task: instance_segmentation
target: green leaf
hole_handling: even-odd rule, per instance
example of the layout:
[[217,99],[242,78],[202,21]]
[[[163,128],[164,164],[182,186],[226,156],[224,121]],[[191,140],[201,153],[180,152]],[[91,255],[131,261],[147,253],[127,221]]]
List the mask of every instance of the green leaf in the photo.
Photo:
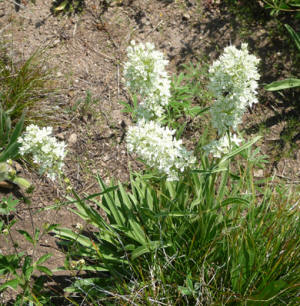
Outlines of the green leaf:
[[191,295],[193,294],[193,290],[192,290],[189,288],[181,286],[178,286],[178,288],[179,292],[183,295],[187,295],[185,296]]
[[167,212],[162,212],[155,214],[154,218],[169,217],[178,217],[191,216],[195,216],[195,213],[182,212],[178,211],[165,211]]
[[53,230],[59,226],[59,224],[47,224],[47,223],[43,225],[44,229],[45,232],[47,233]]
[[142,244],[146,243],[147,239],[146,238],[145,233],[142,228],[136,220],[132,212],[132,204],[129,197],[128,196],[123,187],[122,184],[119,183],[119,188],[122,198],[122,202],[126,205],[128,209],[128,210],[124,212],[127,213],[127,217],[129,221],[130,226],[134,235],[139,243]]
[[[287,24],[285,24],[285,26],[290,35],[294,41],[300,53],[300,36],[294,31],[292,27],[291,27]],[[298,4],[299,5],[300,7],[300,4]]]
[[9,159],[14,159],[15,157],[18,153],[18,149],[20,145],[20,143],[16,142],[14,143],[13,143],[4,151],[0,154],[0,162],[4,162],[8,160]]
[[190,172],[195,173],[199,173],[205,175],[212,174],[220,172],[223,172],[229,170],[226,168],[214,168],[216,169],[208,170],[195,169]]
[[68,0],[64,0],[66,1],[63,1],[60,5],[53,9],[56,11],[63,11],[66,7],[68,4]]
[[103,191],[105,194],[103,198],[103,203],[105,203],[110,212],[114,219],[116,223],[123,226],[124,224],[123,216],[120,215],[118,207],[117,208],[115,202],[111,194],[112,193],[107,193],[105,192],[107,188],[101,178],[98,175],[97,179],[99,184],[103,190]]
[[2,198],[0,202],[0,214],[4,214],[7,215],[11,212],[16,210],[16,206],[19,202],[19,200],[15,199],[13,199],[11,195],[6,198]]
[[132,260],[133,260],[139,257],[144,254],[148,253],[152,250],[149,247],[149,245],[144,245],[142,246],[141,246],[135,249],[131,254],[131,256]]
[[92,248],[93,245],[90,239],[80,234],[75,233],[69,229],[63,228],[58,228],[53,230],[53,232],[57,235],[55,236],[65,239],[76,241],[82,245],[89,248]]
[[16,290],[19,284],[19,280],[17,279],[14,279],[10,280],[6,282],[0,286],[0,291],[4,291],[2,290],[9,288]]
[[192,107],[191,109],[187,110],[187,114],[188,114],[194,117],[204,113],[208,111],[211,108],[209,107],[202,108],[199,106],[195,106],[197,107]]
[[265,86],[264,89],[270,91],[277,91],[279,90],[291,88],[298,87],[300,86],[300,79],[290,78],[288,79],[286,79],[278,81],[272,82],[272,83]]
[[231,152],[227,154],[220,160],[219,165],[238,154],[244,150],[250,147],[260,139],[263,137],[261,136],[257,136],[255,137],[245,144],[235,149]]
[[36,268],[38,270],[46,274],[47,275],[51,276],[53,274],[51,270],[48,268],[44,266],[37,265]]
[[150,241],[144,245],[137,248],[131,253],[131,256],[132,260],[133,260],[139,257],[144,254],[155,251],[157,248],[162,247],[168,247],[172,244],[169,243],[165,245],[162,245],[160,241]]
[[19,177],[15,177],[12,181],[13,183],[17,185],[21,188],[25,189],[25,190],[29,191],[32,186],[32,184],[27,180],[23,178]]
[[39,238],[40,230],[39,229],[35,229],[34,237],[35,241],[36,242],[37,242]]
[[23,274],[26,280],[28,281],[30,278],[33,271],[32,261],[32,257],[30,256],[26,256],[24,262],[22,269]]
[[46,254],[42,256],[36,261],[35,265],[39,265],[43,263],[49,259],[52,255],[53,254]]
[[228,198],[222,201],[220,207],[225,206],[232,204],[240,204],[249,205],[249,201],[248,201],[244,199],[235,197],[230,197],[232,198]]
[[81,267],[80,265],[80,270],[85,271],[101,272],[105,272],[109,271],[109,268],[105,268],[100,266],[90,265],[82,265]]
[[85,220],[90,221],[96,226],[98,227],[102,227],[103,221],[103,219],[101,215],[89,205],[86,205],[85,201],[82,201],[74,190],[73,189],[73,193],[74,195],[77,200],[77,202],[75,202],[75,205],[79,211],[77,214],[82,218]]
[[[262,300],[263,301],[267,302],[277,295],[283,290],[288,287],[288,283],[287,283],[283,280],[276,280],[278,281],[273,281],[269,283],[266,287],[263,288],[261,292],[260,292],[256,295],[247,299],[247,305],[267,305],[267,303],[262,304]],[[259,304],[256,303],[258,302]]]
[[34,244],[34,241],[30,234],[26,231],[24,230],[16,230],[25,237],[25,239],[29,241],[30,243]]
[[23,114],[25,113],[23,113],[20,119],[16,125],[12,134],[10,138],[10,143],[9,141],[8,147],[12,144],[16,142],[18,138],[21,134],[23,128],[25,115]]
[[176,132],[176,138],[178,141],[181,137],[184,131],[187,124],[187,122],[184,122],[179,128]]

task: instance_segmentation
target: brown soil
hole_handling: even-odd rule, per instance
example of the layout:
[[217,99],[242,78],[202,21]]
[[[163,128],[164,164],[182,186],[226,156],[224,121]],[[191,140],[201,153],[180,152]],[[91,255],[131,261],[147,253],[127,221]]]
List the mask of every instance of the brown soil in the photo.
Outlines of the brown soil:
[[[132,39],[142,42],[151,41],[170,59],[169,71],[174,73],[180,69],[180,64],[205,60],[210,63],[220,54],[225,46],[232,44],[239,46],[241,42],[248,42],[251,51],[261,58],[261,84],[300,73],[293,64],[295,57],[295,50],[288,38],[277,30],[276,25],[268,13],[257,6],[254,16],[247,10],[243,1],[230,8],[224,1],[198,0],[155,0],[151,1],[143,0],[111,1],[109,6],[104,5],[105,1],[95,0],[86,0],[82,14],[53,16],[50,11],[51,1],[36,0],[36,6],[27,1],[21,1],[21,6],[16,9],[14,1],[0,2],[0,37],[9,47],[11,54],[15,59],[26,58],[38,48],[45,48],[44,55],[48,67],[53,69],[59,94],[49,100],[58,120],[54,123],[56,137],[69,143],[65,169],[65,173],[79,194],[97,192],[96,173],[108,181],[112,176],[125,182],[128,178],[128,164],[134,169],[139,168],[133,158],[127,154],[124,138],[127,126],[131,124],[130,118],[122,113],[118,101],[128,99],[122,80],[122,64],[126,58],[126,49]],[[298,90],[293,90],[272,94],[262,90],[260,99],[261,103],[246,114],[244,126],[247,134],[254,135],[263,131],[262,150],[270,156],[270,164],[257,176],[266,176],[274,174],[290,183],[298,184],[300,179],[300,135]],[[33,169],[27,169],[22,165],[22,175],[34,183],[35,189],[31,197],[31,206],[21,202],[14,216],[18,221],[14,228],[32,232],[32,222],[36,228],[42,228],[44,223],[57,223],[67,227],[74,227],[79,220],[64,207],[58,210],[47,210],[37,213],[37,208],[46,208],[66,198],[62,186],[37,175]],[[47,263],[51,270],[63,264],[64,254],[58,249],[53,236],[45,235],[33,256],[37,258],[46,253],[52,253],[53,257]],[[97,102],[85,110],[70,110],[78,100],[85,100],[87,91],[91,92],[92,96]],[[32,250],[19,233],[13,231],[14,239],[18,244],[20,249],[31,255]],[[0,239],[0,249],[4,254],[11,253],[12,246]],[[7,296],[2,296],[3,304]]]

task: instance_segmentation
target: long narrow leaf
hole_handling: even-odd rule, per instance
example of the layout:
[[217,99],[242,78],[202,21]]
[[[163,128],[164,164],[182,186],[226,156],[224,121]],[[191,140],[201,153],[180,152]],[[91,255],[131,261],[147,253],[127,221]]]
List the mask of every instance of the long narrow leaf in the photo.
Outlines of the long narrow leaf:
[[17,279],[14,279],[10,280],[6,282],[0,286],[0,291],[5,290],[3,289],[10,288],[16,290],[19,284],[19,280]]
[[34,241],[30,234],[26,231],[24,230],[17,230],[18,232],[24,236],[26,240],[33,244],[34,244]]
[[[111,213],[113,217],[117,224],[122,225],[124,225],[124,219],[123,221],[114,202],[114,200],[111,195],[111,193],[106,193],[103,198],[103,204],[107,204],[107,206]],[[103,190],[104,192],[107,188],[101,178],[98,175],[97,179],[99,184]]]
[[82,245],[89,248],[92,248],[93,245],[90,239],[85,236],[81,235],[82,234],[75,233],[69,229],[63,228],[58,228],[51,231],[56,234],[57,237],[64,239],[76,241]]
[[[292,27],[291,27],[287,24],[285,24],[285,26],[290,35],[294,41],[300,53],[300,36],[294,31]],[[300,7],[300,4],[298,4],[299,5]]]
[[[137,248],[132,252],[131,256],[132,260],[133,260],[139,257],[144,254],[155,251],[157,248],[161,246],[161,245],[160,241],[151,241],[146,244],[142,246]],[[170,245],[167,245],[163,247],[166,247]]]
[[40,265],[49,259],[49,258],[53,255],[49,253],[47,254],[46,254],[42,256],[37,260],[35,264],[38,265]]
[[14,142],[16,143],[11,144],[7,149],[0,154],[0,162],[4,162],[8,160],[9,159],[13,159],[18,153],[18,149],[20,145],[18,142]]
[[124,203],[128,209],[127,212],[127,217],[129,221],[130,227],[132,228],[133,232],[137,239],[141,244],[143,244],[147,241],[146,238],[145,234],[142,228],[136,220],[132,210],[132,204],[129,197],[128,196],[123,187],[122,184],[119,183],[119,188],[122,198],[122,203]]
[[273,82],[265,86],[264,89],[268,90],[269,91],[277,91],[279,90],[291,88],[298,87],[300,86],[300,79],[290,78],[282,80]]
[[227,154],[220,160],[219,165],[238,154],[244,150],[250,147],[260,139],[263,137],[261,136],[257,136],[255,137],[245,144],[241,146],[240,147],[235,149],[231,152]]
[[17,141],[17,139],[21,134],[23,128],[25,115],[23,114],[25,113],[23,113],[20,119],[16,125],[12,134],[10,138],[10,141],[8,145],[9,146],[15,142]]

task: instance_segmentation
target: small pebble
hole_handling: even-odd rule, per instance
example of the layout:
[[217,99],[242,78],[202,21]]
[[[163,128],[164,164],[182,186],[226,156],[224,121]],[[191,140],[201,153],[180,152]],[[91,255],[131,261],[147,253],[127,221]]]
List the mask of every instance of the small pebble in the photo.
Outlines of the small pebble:
[[72,133],[68,139],[68,143],[71,145],[75,144],[77,141],[77,136],[74,132],[73,135]]
[[65,135],[62,133],[60,133],[56,135],[56,139],[57,138],[60,140],[64,140],[65,139]]

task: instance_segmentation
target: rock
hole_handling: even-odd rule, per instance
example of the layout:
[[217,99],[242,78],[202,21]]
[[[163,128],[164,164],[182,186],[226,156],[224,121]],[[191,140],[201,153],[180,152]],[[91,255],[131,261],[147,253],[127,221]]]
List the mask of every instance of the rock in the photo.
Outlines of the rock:
[[188,13],[184,13],[182,17],[182,19],[187,21],[188,20],[190,19],[190,15]]
[[55,40],[54,40],[52,45],[49,47],[53,48],[57,46],[60,42],[60,41],[61,40],[57,39]]
[[65,136],[64,133],[60,133],[56,135],[56,138],[60,140],[65,140]]
[[77,134],[73,133],[73,135],[72,133],[68,139],[69,146],[70,145],[74,145],[77,141]]
[[263,169],[257,169],[259,170],[254,170],[253,175],[254,173],[254,177],[264,177],[264,173]]
[[102,158],[102,161],[106,162],[111,159],[110,155],[109,154],[105,154]]

